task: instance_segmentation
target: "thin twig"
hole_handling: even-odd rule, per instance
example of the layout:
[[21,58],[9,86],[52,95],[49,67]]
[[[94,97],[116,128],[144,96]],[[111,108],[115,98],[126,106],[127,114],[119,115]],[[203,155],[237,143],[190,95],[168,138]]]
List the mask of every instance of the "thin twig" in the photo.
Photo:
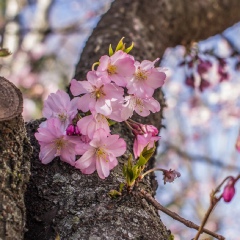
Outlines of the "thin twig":
[[[192,228],[198,230],[199,228],[200,227],[196,224],[190,221],[183,218],[174,212],[173,212],[168,209],[164,207],[159,203],[148,193],[142,189],[139,189],[140,192],[142,196],[156,208],[156,209],[161,211],[168,215],[174,219],[182,223],[186,226],[190,228]],[[203,228],[202,231],[220,240],[224,240],[225,239],[223,236],[213,232],[207,229]]]
[[164,142],[166,145],[165,155],[168,150],[172,150],[174,151],[180,156],[184,159],[191,160],[191,161],[195,161],[207,163],[213,165],[217,167],[224,168],[229,170],[240,171],[240,169],[238,166],[234,165],[228,165],[224,163],[225,162],[217,159],[214,159],[207,157],[209,156],[196,155],[192,155],[185,152],[181,150],[181,149],[174,145],[168,142],[164,141]]

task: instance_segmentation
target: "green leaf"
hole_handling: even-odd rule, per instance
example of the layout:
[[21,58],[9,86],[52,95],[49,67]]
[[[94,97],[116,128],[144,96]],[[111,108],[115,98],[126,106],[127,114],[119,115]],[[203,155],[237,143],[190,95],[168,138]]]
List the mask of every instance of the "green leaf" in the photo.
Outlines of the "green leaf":
[[0,57],[6,57],[12,54],[9,49],[5,48],[1,48],[3,49],[0,49]]
[[116,190],[110,190],[108,194],[113,198],[116,198],[122,195],[121,192],[120,192]]
[[147,159],[146,158],[141,155],[143,154],[140,154],[140,155],[136,164],[136,165],[140,167],[145,165],[147,163]]
[[128,53],[133,49],[134,45],[133,41],[131,45],[131,46],[125,49],[124,52]]
[[111,126],[117,123],[116,121],[109,119],[108,120],[108,125]]
[[125,183],[120,183],[119,190],[119,192],[122,192],[123,188],[125,185]]
[[168,239],[169,240],[174,240],[174,235],[171,234]]
[[146,160],[148,163],[148,161],[152,156],[154,153],[156,149],[156,146],[154,145],[155,146],[149,149],[146,148],[149,146],[146,146],[143,150],[141,154]]
[[109,56],[112,56],[114,52],[113,51],[111,44],[109,46]]
[[123,41],[124,37],[118,42],[117,48],[116,46],[115,52],[119,50],[123,50],[124,45]]

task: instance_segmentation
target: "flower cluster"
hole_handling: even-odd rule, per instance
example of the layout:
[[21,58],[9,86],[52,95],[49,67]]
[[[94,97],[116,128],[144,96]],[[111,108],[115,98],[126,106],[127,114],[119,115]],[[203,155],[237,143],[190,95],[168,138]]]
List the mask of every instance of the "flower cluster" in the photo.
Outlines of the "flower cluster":
[[184,58],[186,58],[181,62],[180,62],[179,66],[184,67],[186,76],[185,79],[185,84],[191,88],[195,89],[196,87],[201,92],[210,87],[211,85],[210,81],[208,79],[208,74],[211,69],[213,65],[212,61],[204,59],[201,55],[208,55],[213,61],[215,58],[215,62],[217,65],[217,73],[219,77],[219,83],[220,83],[229,79],[229,75],[226,69],[226,60],[223,58],[218,57],[216,54],[214,54],[212,50],[208,50],[203,52],[201,52],[196,44],[194,44],[191,49],[187,49],[187,51]]
[[86,80],[82,81],[72,80],[70,90],[74,97],[72,101],[66,92],[60,90],[54,94],[52,93],[44,103],[43,116],[48,119],[41,124],[35,136],[40,145],[40,159],[42,163],[46,164],[52,161],[54,157],[59,156],[62,161],[66,162],[79,169],[85,174],[92,174],[96,169],[100,178],[104,179],[109,175],[111,170],[118,164],[117,157],[123,155],[126,150],[126,142],[117,135],[111,135],[110,123],[115,122],[125,122],[135,134],[134,149],[135,158],[139,157],[145,147],[151,148],[159,138],[157,135],[158,131],[155,127],[148,125],[144,125],[134,122],[130,119],[134,112],[143,117],[149,116],[150,112],[155,113],[160,110],[160,105],[158,101],[153,98],[154,90],[162,86],[166,77],[164,70],[154,66],[158,59],[152,62],[147,60],[141,62],[135,61],[134,57],[128,53],[131,49],[126,49],[121,39],[114,53],[110,47],[109,55],[102,56],[99,61],[92,66],[98,65],[96,70],[93,69],[87,73]]

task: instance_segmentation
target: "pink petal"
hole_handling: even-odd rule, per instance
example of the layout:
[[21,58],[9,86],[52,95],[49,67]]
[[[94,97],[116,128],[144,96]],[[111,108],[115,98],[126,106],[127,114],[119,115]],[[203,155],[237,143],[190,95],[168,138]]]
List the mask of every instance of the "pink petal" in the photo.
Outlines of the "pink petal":
[[111,101],[108,99],[99,98],[96,102],[95,107],[96,112],[99,113],[100,113],[106,116],[110,115],[112,111],[111,105]]
[[77,96],[81,94],[86,92],[86,90],[79,81],[78,81],[74,79],[71,81],[71,83],[70,90],[74,96]]
[[75,148],[75,144],[71,143],[68,143],[66,147],[61,150],[60,159],[63,161],[68,163],[73,166],[75,165],[75,154],[76,156]]
[[76,161],[75,166],[76,168],[80,169],[84,169],[89,167],[92,163],[92,162],[96,162],[95,154],[95,150],[96,149],[92,148],[87,151]]
[[96,160],[96,167],[98,174],[101,179],[104,179],[109,176],[110,172],[109,167],[109,161],[107,161],[103,159],[100,158]]
[[43,164],[47,164],[49,163],[55,158],[56,150],[54,147],[54,144],[49,144],[47,145],[46,145],[40,149],[39,158]]
[[87,168],[81,169],[81,172],[84,174],[91,174],[96,170],[96,166],[95,162],[91,162],[91,163]]
[[105,55],[101,57],[99,61],[100,63],[97,69],[97,71],[106,71],[108,67],[108,65],[110,61],[110,57],[106,55]]
[[159,72],[155,69],[153,69],[146,82],[146,84],[154,89],[156,89],[160,87],[164,84],[164,80],[166,79],[166,74],[163,72]]
[[79,98],[78,103],[78,109],[83,111],[84,112],[90,111],[89,110],[89,105],[91,104],[95,104],[96,101],[95,100],[90,94],[87,94],[83,95],[83,96]]

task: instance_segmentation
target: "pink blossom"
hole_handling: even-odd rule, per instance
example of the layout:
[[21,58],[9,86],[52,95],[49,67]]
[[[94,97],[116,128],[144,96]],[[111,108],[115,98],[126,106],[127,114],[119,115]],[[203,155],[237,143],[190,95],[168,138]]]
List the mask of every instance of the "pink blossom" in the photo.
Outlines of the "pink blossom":
[[47,126],[38,128],[38,132],[34,134],[36,138],[37,139],[40,145],[40,150],[39,157],[43,164],[47,164],[52,161],[55,157],[60,156],[61,160],[68,163],[73,166],[75,165],[75,146],[76,146],[74,137],[67,136],[64,131],[60,120],[56,118],[52,118],[46,121],[46,125]]
[[166,182],[172,182],[177,178],[181,176],[182,175],[178,172],[174,170],[170,170],[172,169],[168,170],[169,171],[165,170],[163,172],[163,176],[164,184],[166,184]]
[[70,100],[70,98],[68,94],[62,90],[59,90],[55,93],[53,93],[49,95],[47,99],[44,103],[43,112],[43,116],[47,118],[47,119],[52,118],[58,118],[61,122],[64,128],[68,128],[67,127],[71,122],[77,113],[77,103],[78,99],[76,98],[72,100]]
[[118,164],[117,157],[123,155],[126,150],[126,144],[124,140],[118,137],[120,135],[109,135],[104,129],[100,129],[95,132],[92,140],[89,143],[89,148],[76,162],[75,167],[81,170],[85,174],[90,174],[97,170],[99,177],[103,179],[110,175],[110,170],[114,168]]
[[185,80],[185,84],[190,87],[193,88],[195,87],[195,79],[193,75],[189,75],[191,76],[187,76]]
[[92,139],[95,132],[99,129],[104,129],[107,134],[107,136],[110,132],[110,130],[108,122],[105,116],[101,114],[95,113],[91,114],[82,118],[78,121],[77,125],[83,135],[87,135],[88,137]]
[[201,78],[200,87],[199,85],[199,89],[202,93],[206,88],[210,87],[210,83],[206,80],[203,78]]
[[225,187],[223,192],[222,196],[225,202],[230,202],[234,196],[235,194],[235,188],[234,186],[235,182],[233,177],[231,177],[229,181]]
[[197,67],[197,70],[200,75],[201,75],[207,72],[209,69],[210,68],[212,67],[212,63],[211,62],[207,60],[202,60],[200,57],[199,59],[199,63]]
[[114,82],[119,86],[121,86],[125,87],[126,86],[128,81],[132,78],[135,71],[134,62],[134,60],[132,56],[126,53],[121,50],[119,50],[110,57],[106,55],[101,57],[99,61],[100,63],[97,69],[97,71],[102,73],[106,75],[109,79],[109,80]]
[[135,95],[130,95],[125,97],[125,102],[123,105],[122,111],[121,114],[122,119],[126,120],[132,116],[134,111],[140,115],[140,116],[145,117],[149,115],[150,113],[150,111],[154,113],[160,111],[160,106],[159,102],[152,97],[144,98],[138,97]]
[[93,109],[98,113],[108,116],[112,111],[111,101],[116,101],[116,100],[120,101],[123,99],[123,95],[124,91],[123,88],[119,87],[112,83],[105,83],[104,77],[99,77],[94,71],[90,71],[87,75],[88,81],[84,81],[76,82],[76,80],[72,80],[71,84],[71,88],[70,88],[72,92],[77,95],[85,94],[79,98],[78,103],[78,109],[86,112],[91,109]]
[[76,153],[76,155],[83,155],[88,149],[89,151],[90,146],[89,144],[91,140],[87,135],[81,135],[80,137],[80,141],[77,142],[76,145],[75,149]]
[[239,135],[236,142],[235,146],[237,151],[240,152],[240,135]]
[[128,93],[130,94],[134,94],[140,97],[152,97],[154,90],[160,87],[164,84],[164,80],[166,79],[166,74],[165,74],[163,69],[159,68],[155,68],[154,65],[159,59],[156,59],[156,60],[152,62],[147,60],[142,61],[141,63],[139,62],[135,62],[135,73],[133,78],[129,81],[127,85]]

